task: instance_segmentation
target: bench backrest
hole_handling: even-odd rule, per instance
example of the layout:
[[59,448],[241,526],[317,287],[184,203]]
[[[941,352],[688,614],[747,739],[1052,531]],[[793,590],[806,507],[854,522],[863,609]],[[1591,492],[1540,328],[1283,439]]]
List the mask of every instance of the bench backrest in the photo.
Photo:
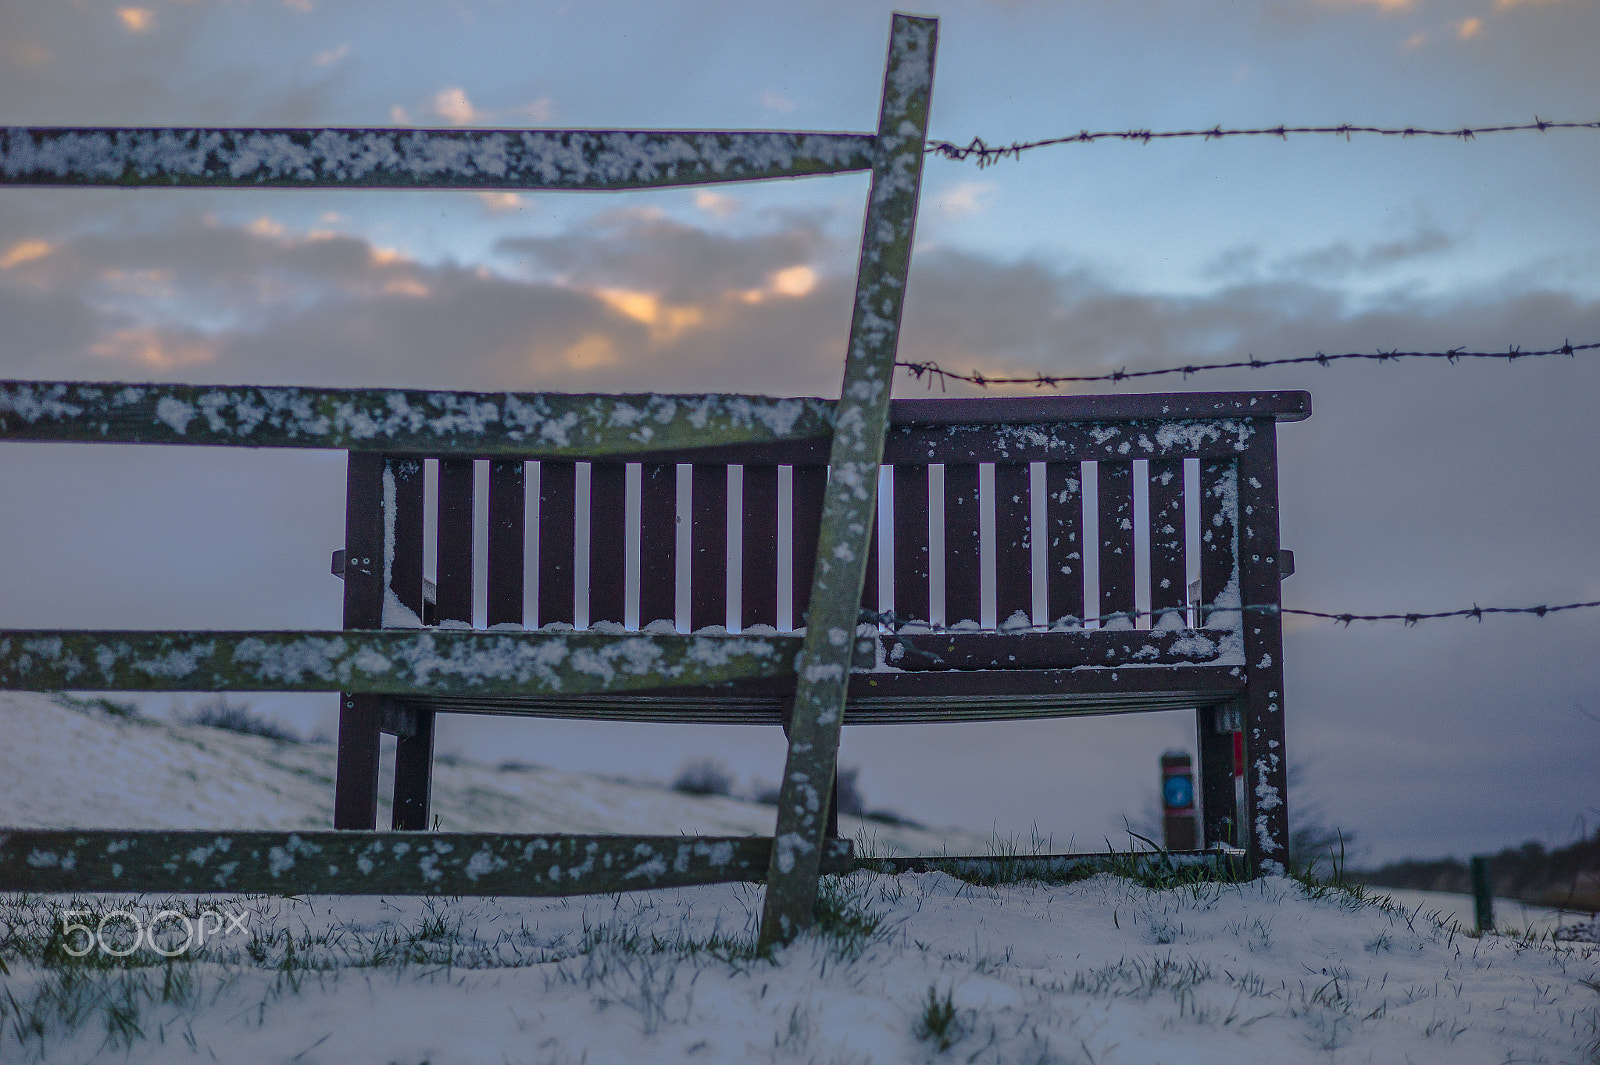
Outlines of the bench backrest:
[[[904,401],[895,403],[885,457],[891,483],[879,494],[880,530],[888,532],[893,556],[880,594],[878,538],[873,536],[862,607],[892,613],[896,623],[1016,630],[1036,625],[1077,628],[1087,616],[1110,628],[1188,627],[1205,622],[1189,608],[1239,599],[1237,460],[1275,419],[1296,420],[1310,411],[1304,392],[1121,397]],[[487,600],[477,619],[487,625],[646,627],[799,627],[805,616],[827,470],[820,445],[800,443],[724,450],[713,456],[669,452],[637,463],[498,459],[391,457],[387,462],[395,511],[392,587],[405,612],[384,621],[409,625],[435,608],[424,602],[424,542],[430,525],[436,538],[437,619],[456,626],[473,622],[474,568],[486,568]],[[1186,502],[1186,459],[1199,488],[1196,516]],[[473,506],[480,474],[487,476],[487,512]],[[1188,525],[1197,517],[1198,559],[1188,557]],[[487,556],[478,564],[473,543],[485,539]]]

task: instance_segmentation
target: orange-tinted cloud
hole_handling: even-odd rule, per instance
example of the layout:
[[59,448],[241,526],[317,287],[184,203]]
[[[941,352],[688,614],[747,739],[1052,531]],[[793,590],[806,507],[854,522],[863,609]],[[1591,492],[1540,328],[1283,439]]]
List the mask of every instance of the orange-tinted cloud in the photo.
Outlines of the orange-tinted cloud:
[[29,239],[16,242],[0,256],[0,269],[9,269],[26,262],[46,256],[52,251],[52,245],[42,240]]
[[116,13],[118,18],[127,30],[134,33],[142,33],[150,29],[154,21],[154,12],[146,8],[128,6],[117,9]]

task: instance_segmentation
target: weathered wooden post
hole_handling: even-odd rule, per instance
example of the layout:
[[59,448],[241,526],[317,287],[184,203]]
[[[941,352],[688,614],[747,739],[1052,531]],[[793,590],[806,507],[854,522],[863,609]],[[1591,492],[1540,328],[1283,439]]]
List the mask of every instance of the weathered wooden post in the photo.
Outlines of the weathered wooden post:
[[811,925],[871,533],[876,522],[878,473],[882,461],[898,335],[917,212],[935,58],[937,20],[896,14],[893,20],[846,366],[837,413],[803,649],[797,663],[797,687],[760,935],[763,948],[785,942]]

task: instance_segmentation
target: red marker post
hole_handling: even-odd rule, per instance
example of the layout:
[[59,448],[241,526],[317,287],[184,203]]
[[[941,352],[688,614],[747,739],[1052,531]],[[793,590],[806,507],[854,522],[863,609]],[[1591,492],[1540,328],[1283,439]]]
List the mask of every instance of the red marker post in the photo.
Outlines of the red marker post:
[[1165,844],[1168,851],[1195,850],[1198,846],[1198,837],[1194,781],[1191,755],[1182,751],[1168,751],[1161,756],[1163,821]]

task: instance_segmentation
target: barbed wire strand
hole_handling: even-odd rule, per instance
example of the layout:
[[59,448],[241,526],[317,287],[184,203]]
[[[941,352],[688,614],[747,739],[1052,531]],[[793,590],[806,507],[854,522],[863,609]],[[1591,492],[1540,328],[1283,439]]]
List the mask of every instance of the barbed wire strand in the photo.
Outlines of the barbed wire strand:
[[1425,137],[1470,140],[1485,134],[1520,132],[1546,132],[1552,130],[1600,129],[1600,122],[1549,122],[1536,117],[1532,122],[1447,129],[1415,127],[1386,127],[1345,124],[1322,126],[1286,126],[1224,129],[1220,125],[1207,129],[1164,131],[1137,129],[1092,132],[1085,129],[1075,134],[992,147],[978,136],[965,146],[946,141],[930,141],[924,150],[957,161],[976,159],[979,168],[990,166],[1007,157],[1019,158],[1022,152],[1049,146],[1110,140],[1132,141],[1146,144],[1158,140],[1193,139],[1213,140],[1240,136],[1271,136],[1286,140],[1291,135],[1325,135],[1344,136],[1348,141],[1355,134],[1408,138]]
[[[1525,607],[1482,607],[1475,603],[1472,607],[1448,611],[1375,614],[1337,613],[1286,607],[1276,604],[1248,604],[1242,607],[1235,605],[1199,604],[1194,607],[1202,617],[1215,612],[1242,612],[1303,616],[1327,620],[1347,626],[1355,622],[1401,622],[1410,628],[1424,621],[1455,618],[1471,618],[1481,623],[1485,615],[1504,614],[1530,615],[1542,618],[1552,614],[1600,607],[1598,600],[1551,605],[1547,604]],[[898,631],[911,624],[918,627],[905,635],[930,634],[952,634],[995,631],[936,626],[919,620],[902,619],[892,611],[873,611],[862,609],[859,616],[859,622],[888,626]],[[1168,607],[1160,609],[1112,612],[1092,618],[1070,618],[1071,628],[1096,623],[1103,628],[1107,622],[1122,620],[1133,621],[1142,618],[1156,619],[1174,613],[1186,616],[1189,607]],[[1006,626],[997,631],[1008,633],[1061,631],[1060,622],[1053,625]]]
[[1146,370],[1118,370],[1095,374],[1050,375],[1039,371],[1029,376],[990,375],[975,369],[967,373],[946,370],[933,361],[910,362],[898,360],[895,365],[906,370],[919,380],[926,376],[930,388],[934,380],[958,380],[980,386],[1023,384],[1041,388],[1070,383],[1110,382],[1178,374],[1185,377],[1202,372],[1233,369],[1259,369],[1272,366],[1314,364],[1327,366],[1336,361],[1355,360],[1386,362],[1414,359],[1443,360],[1453,365],[1463,360],[1499,360],[1506,361],[1562,355],[1575,358],[1576,353],[1600,349],[1600,342],[1575,344],[1568,341],[1559,347],[1537,350],[1526,350],[1514,346],[1502,352],[1466,351],[1458,348],[1440,352],[1403,351],[1399,350],[1329,354],[1320,352],[1313,355],[1264,359],[1250,358],[1231,362],[1203,363]]

